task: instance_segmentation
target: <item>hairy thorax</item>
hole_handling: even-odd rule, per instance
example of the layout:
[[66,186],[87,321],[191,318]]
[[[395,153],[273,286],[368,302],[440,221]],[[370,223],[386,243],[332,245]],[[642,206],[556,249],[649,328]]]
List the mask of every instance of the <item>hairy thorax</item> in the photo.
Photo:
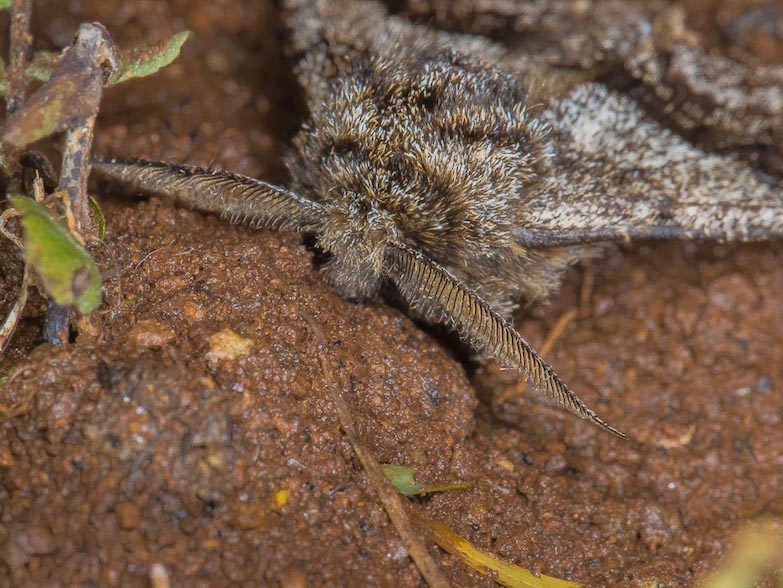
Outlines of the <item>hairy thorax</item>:
[[[537,180],[537,170],[547,155],[544,148],[545,129],[526,113],[526,95],[517,81],[499,71],[448,50],[439,50],[427,59],[412,63],[403,59],[387,60],[374,54],[352,61],[352,74],[333,83],[321,104],[311,104],[311,119],[294,140],[296,150],[288,160],[296,191],[322,203],[327,210],[327,223],[319,235],[319,246],[333,255],[326,268],[329,279],[343,295],[354,298],[373,297],[378,291],[384,246],[389,241],[413,245],[473,287],[493,304],[505,305],[523,289],[524,273],[537,256],[515,244],[512,235],[514,213],[527,186]],[[405,56],[405,48],[400,47],[397,55]]]

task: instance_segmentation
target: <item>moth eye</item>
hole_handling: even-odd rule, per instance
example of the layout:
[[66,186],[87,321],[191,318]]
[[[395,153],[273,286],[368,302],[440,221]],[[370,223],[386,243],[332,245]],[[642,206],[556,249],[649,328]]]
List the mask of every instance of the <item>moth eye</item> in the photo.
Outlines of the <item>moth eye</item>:
[[415,104],[425,111],[432,111],[436,107],[438,100],[436,93],[430,89],[426,89],[416,94],[415,99]]
[[330,157],[341,156],[356,150],[358,146],[355,140],[347,138],[341,138],[328,143],[321,154],[321,161],[325,160]]
[[388,167],[394,170],[399,173],[403,171],[406,166],[405,155],[400,152],[394,152],[390,157],[388,163]]

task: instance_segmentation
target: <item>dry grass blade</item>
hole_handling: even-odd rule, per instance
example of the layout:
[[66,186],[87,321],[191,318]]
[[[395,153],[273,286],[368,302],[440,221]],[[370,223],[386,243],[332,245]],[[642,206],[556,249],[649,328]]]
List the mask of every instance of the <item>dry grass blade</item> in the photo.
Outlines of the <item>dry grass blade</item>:
[[[10,17],[9,66],[7,70],[3,72],[2,90],[6,98],[6,117],[12,117],[21,106],[25,98],[26,80],[24,71],[26,66],[27,56],[33,40],[29,31],[31,22],[32,6],[32,0],[14,0],[8,3],[11,12]],[[11,145],[5,145],[0,137],[0,166],[7,177],[6,183],[8,191],[19,191],[22,187],[22,170],[18,160],[19,151]]]
[[335,405],[341,425],[358,456],[370,480],[372,486],[383,504],[386,511],[402,540],[403,544],[419,570],[431,588],[448,588],[449,584],[436,563],[414,530],[401,498],[397,492],[386,479],[381,466],[371,453],[357,438],[349,410],[338,389],[337,382],[328,363],[323,355],[327,349],[325,335],[312,317],[307,317],[307,321],[319,345],[318,359],[330,394]]
[[515,331],[511,325],[471,289],[438,264],[422,254],[402,244],[389,245],[387,275],[394,283],[411,306],[426,313],[436,310],[477,348],[507,366],[521,371],[533,386],[553,398],[562,406],[573,413],[625,439],[625,434],[600,419],[559,377],[535,350]]
[[[29,268],[25,266],[22,282],[14,304],[0,327],[0,357],[3,354],[20,321],[27,302],[29,286]],[[16,208],[9,208],[0,215],[0,235],[8,239],[18,247],[20,251],[24,251],[24,244],[12,231],[7,228],[8,219],[22,215]],[[43,192],[41,179],[37,177],[33,184],[33,189],[36,197],[40,197]]]
[[121,159],[95,158],[92,165],[96,170],[113,178],[130,184],[138,189],[175,198],[190,209],[218,214],[232,222],[256,228],[287,229],[307,231],[317,229],[322,215],[321,205],[283,188],[249,177],[219,170],[138,159]]
[[92,147],[93,133],[97,114],[93,114],[86,119],[83,124],[69,129],[66,136],[62,167],[58,190],[63,191],[68,194],[69,203],[66,207],[66,214],[69,210],[73,212],[74,221],[73,232],[77,235],[82,236],[88,232],[93,233],[90,218],[90,201],[87,191],[87,186],[90,170],[90,152]]
[[6,317],[2,325],[0,325],[0,355],[1,357],[6,347],[17,327],[22,315],[22,313],[26,305],[29,286],[29,274],[27,269],[25,269],[22,283],[19,290],[16,301]]
[[468,541],[442,523],[428,519],[419,513],[415,513],[416,520],[431,532],[436,543],[447,552],[457,557],[464,563],[481,574],[492,577],[496,582],[509,588],[572,588],[580,586],[572,582],[544,575],[538,576],[523,568],[500,561],[492,555],[476,548]]

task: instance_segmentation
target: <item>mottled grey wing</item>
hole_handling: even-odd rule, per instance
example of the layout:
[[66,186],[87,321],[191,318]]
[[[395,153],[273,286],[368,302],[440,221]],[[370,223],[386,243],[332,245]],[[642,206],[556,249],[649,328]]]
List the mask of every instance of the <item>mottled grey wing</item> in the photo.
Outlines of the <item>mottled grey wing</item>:
[[552,167],[531,193],[524,196],[514,236],[521,245],[540,247],[641,238],[679,238],[727,241],[757,241],[783,238],[783,186],[781,182],[754,170],[734,157],[705,152],[646,118],[635,102],[596,84],[583,84],[542,115],[551,128]]
[[126,182],[143,191],[162,194],[176,199],[190,209],[217,214],[233,223],[243,224],[255,228],[286,229],[305,231],[316,231],[320,225],[323,212],[320,204],[283,188],[249,177],[220,170],[136,159],[94,158],[92,168],[115,179]]
[[450,324],[475,347],[506,366],[520,371],[533,388],[550,396],[569,411],[621,437],[627,436],[602,420],[564,383],[554,371],[507,321],[488,305],[479,295],[444,268],[420,252],[401,244],[393,244],[388,247],[385,274],[395,285],[411,307],[428,316]]
[[[758,11],[752,9],[744,14],[751,18],[740,25],[741,16],[729,26],[721,26],[723,51],[715,51],[699,32],[691,27],[692,22],[683,6],[668,2],[630,2],[626,0],[575,1],[455,0],[407,0],[408,11],[418,18],[446,29],[473,33],[503,41],[505,53],[501,61],[514,71],[536,92],[536,85],[530,81],[543,74],[547,81],[540,90],[548,93],[559,92],[557,78],[564,82],[597,77],[631,81],[673,126],[698,136],[700,143],[717,149],[740,150],[758,155],[763,166],[783,175],[783,65],[774,63],[765,64],[759,47],[747,46],[743,36],[750,31],[774,30],[777,15],[783,14],[780,1],[759,2]],[[755,54],[751,64],[730,55]]]

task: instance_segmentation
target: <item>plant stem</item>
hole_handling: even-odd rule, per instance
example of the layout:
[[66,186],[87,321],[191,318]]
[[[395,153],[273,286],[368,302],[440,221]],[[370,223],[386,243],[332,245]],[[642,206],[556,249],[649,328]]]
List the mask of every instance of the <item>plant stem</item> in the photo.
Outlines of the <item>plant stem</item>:
[[69,342],[69,336],[71,317],[71,311],[67,308],[59,305],[50,299],[48,302],[44,332],[45,341],[59,346]]
[[[25,97],[26,82],[25,71],[28,53],[32,44],[32,36],[29,31],[32,11],[32,0],[13,0],[11,8],[9,52],[9,66],[6,80],[8,93],[6,102],[7,118],[11,117],[21,106]],[[19,153],[17,149],[4,144],[0,150],[0,165],[7,175],[7,186],[8,192],[21,192],[22,184],[22,168],[18,160]]]
[[21,105],[24,99],[26,83],[25,70],[29,50],[32,44],[32,36],[29,31],[30,27],[32,8],[32,0],[13,0],[11,10],[9,67],[8,72],[8,87],[7,110],[10,117]]
[[82,235],[91,230],[89,199],[87,191],[87,183],[90,171],[90,156],[93,139],[93,133],[97,114],[93,114],[81,124],[68,130],[66,136],[61,173],[58,190],[67,192],[76,225],[77,232]]

